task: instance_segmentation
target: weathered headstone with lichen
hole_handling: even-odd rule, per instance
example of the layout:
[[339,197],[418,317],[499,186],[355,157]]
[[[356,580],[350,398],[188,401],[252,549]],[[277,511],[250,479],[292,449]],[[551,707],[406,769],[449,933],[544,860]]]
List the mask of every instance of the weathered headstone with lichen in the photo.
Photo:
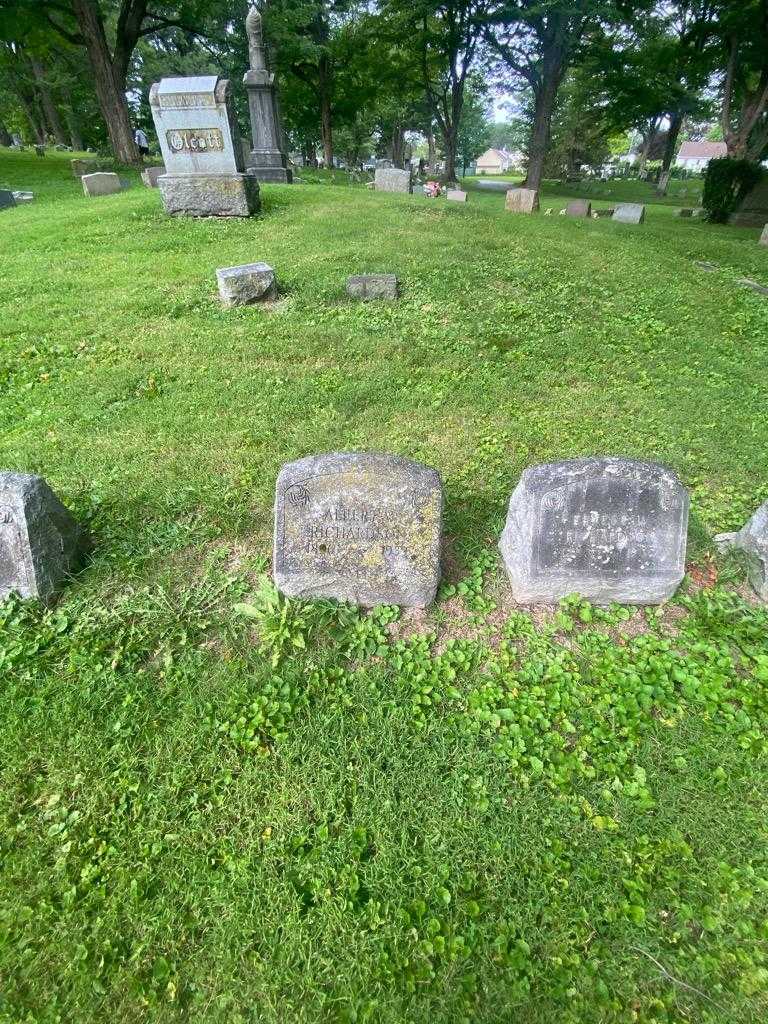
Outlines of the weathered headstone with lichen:
[[374,183],[375,191],[413,193],[413,188],[412,178],[410,169],[404,170],[390,167],[388,168],[377,168],[375,172]]
[[441,481],[437,471],[403,457],[379,453],[332,453],[308,457],[285,465],[279,474],[276,491],[274,547],[274,576],[277,587],[289,597],[332,598],[365,606],[389,604],[424,608],[433,601],[439,584],[443,498]]
[[519,188],[509,189],[506,194],[505,209],[510,212],[529,214],[539,211],[539,194],[537,189]]
[[754,590],[764,601],[768,601],[768,500],[757,510],[739,532],[719,534],[715,538],[715,543],[723,551],[733,548],[741,550],[746,556],[749,580]]
[[656,604],[672,596],[684,575],[689,497],[675,473],[660,464],[620,458],[586,458],[534,466],[526,470],[512,495],[500,547],[515,599],[524,604],[553,603],[574,592],[596,603]]
[[59,590],[67,577],[78,566],[86,546],[86,535],[43,479],[39,476],[8,472],[0,473],[0,601],[15,592],[21,597],[47,600]]
[[566,216],[576,218],[589,218],[591,215],[591,201],[583,199],[577,199],[568,203],[566,209]]
[[631,203],[619,203],[615,208],[612,217],[612,221],[629,224],[640,224],[644,222],[645,218],[645,207],[643,204]]

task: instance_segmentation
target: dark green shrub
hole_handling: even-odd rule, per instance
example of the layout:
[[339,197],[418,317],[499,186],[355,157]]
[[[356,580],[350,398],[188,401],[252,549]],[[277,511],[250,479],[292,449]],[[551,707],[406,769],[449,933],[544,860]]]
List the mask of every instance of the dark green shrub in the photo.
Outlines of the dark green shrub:
[[762,170],[759,165],[749,161],[729,158],[719,158],[710,161],[706,172],[702,204],[707,211],[709,220],[718,223],[725,223],[731,214],[737,210],[746,196],[762,177]]

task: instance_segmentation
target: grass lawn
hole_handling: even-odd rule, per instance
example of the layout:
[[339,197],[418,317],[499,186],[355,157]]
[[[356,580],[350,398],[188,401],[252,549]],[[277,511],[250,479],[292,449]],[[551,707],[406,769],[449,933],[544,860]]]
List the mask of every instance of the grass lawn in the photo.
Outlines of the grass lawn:
[[[12,599],[0,605],[0,1022],[371,1022],[377,1024],[528,1024],[754,1022],[768,1017],[768,612],[749,596],[738,566],[713,556],[712,533],[739,527],[768,494],[768,299],[737,286],[739,276],[768,283],[768,254],[752,231],[677,220],[669,203],[649,207],[645,226],[504,214],[504,195],[472,193],[467,206],[320,184],[263,187],[264,216],[249,221],[169,220],[156,192],[137,185],[117,196],[87,200],[69,173],[69,156],[1,152],[0,187],[36,190],[35,203],[0,212],[0,467],[42,473],[94,535],[94,558],[51,610]],[[590,453],[661,459],[677,471],[691,491],[690,575],[676,599],[662,610],[593,609],[576,600],[533,612],[513,606],[494,553],[509,495],[525,465]],[[283,601],[268,585],[274,479],[283,461],[334,449],[378,449],[413,457],[441,470],[446,488],[446,583],[428,615]],[[283,294],[268,308],[222,310],[216,297],[214,268],[262,259],[276,267]],[[346,275],[396,271],[404,289],[399,303],[352,304],[343,293]]]

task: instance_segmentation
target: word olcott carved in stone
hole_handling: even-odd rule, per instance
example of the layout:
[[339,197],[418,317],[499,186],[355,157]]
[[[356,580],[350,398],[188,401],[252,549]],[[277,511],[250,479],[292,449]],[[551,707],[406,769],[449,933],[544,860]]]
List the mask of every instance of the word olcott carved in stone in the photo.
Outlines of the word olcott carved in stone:
[[289,597],[332,598],[369,607],[384,604],[424,607],[433,602],[439,582],[443,499],[441,479],[436,470],[402,457],[378,453],[332,453],[305,458],[283,466],[277,481],[275,511],[274,574],[277,587]]
[[512,495],[500,547],[515,599],[522,603],[552,603],[574,592],[596,603],[656,604],[672,596],[684,575],[689,497],[676,475],[660,464],[617,458],[589,458],[535,466],[526,470]]

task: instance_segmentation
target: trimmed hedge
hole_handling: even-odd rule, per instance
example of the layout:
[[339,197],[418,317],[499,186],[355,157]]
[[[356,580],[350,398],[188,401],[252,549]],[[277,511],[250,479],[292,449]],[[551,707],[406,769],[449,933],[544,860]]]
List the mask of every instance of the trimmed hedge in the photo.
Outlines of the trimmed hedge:
[[708,211],[708,220],[718,223],[725,223],[731,214],[738,209],[746,196],[762,177],[763,172],[760,165],[746,160],[739,160],[725,157],[711,160],[708,165],[703,192],[702,205]]

